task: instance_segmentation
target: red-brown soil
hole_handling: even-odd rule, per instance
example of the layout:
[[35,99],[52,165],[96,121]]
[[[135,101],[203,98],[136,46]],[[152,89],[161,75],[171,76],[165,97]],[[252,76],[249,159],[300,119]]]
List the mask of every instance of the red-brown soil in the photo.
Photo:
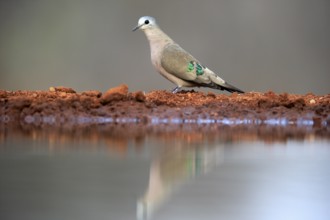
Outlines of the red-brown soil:
[[146,93],[139,91],[129,93],[127,85],[120,85],[103,93],[96,91],[87,91],[79,93],[70,88],[58,87],[52,87],[47,91],[0,91],[0,123],[7,124],[17,122],[36,125],[50,125],[55,126],[69,124],[89,124],[120,123],[169,124],[232,124],[236,125],[243,124],[259,125],[268,124],[285,126],[286,125],[330,127],[330,94],[319,96],[312,94],[301,95],[289,94],[276,94],[270,91],[265,93],[251,92],[243,94],[218,94],[211,92],[206,93],[193,91],[182,91],[176,94],[166,91],[154,91]]

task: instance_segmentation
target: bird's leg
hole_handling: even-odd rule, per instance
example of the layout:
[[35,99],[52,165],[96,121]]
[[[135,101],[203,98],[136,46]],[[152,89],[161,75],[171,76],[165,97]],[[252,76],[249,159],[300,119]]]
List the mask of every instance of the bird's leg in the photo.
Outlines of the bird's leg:
[[176,93],[182,88],[178,86],[176,87],[172,90],[173,95],[174,94]]

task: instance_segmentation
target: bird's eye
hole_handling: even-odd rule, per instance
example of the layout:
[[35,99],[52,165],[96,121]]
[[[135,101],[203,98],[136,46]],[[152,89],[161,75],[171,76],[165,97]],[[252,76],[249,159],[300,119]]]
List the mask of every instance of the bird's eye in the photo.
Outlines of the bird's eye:
[[149,20],[145,20],[144,24],[145,22],[145,24],[149,24]]

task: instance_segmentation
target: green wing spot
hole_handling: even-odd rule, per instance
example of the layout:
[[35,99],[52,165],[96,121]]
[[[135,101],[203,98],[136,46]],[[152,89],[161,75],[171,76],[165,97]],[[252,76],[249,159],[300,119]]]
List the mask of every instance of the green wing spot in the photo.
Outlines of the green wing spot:
[[197,76],[200,75],[204,74],[204,69],[201,65],[197,63],[196,66],[196,74]]
[[194,65],[192,61],[191,60],[188,64],[187,68],[187,72],[190,72],[194,70]]

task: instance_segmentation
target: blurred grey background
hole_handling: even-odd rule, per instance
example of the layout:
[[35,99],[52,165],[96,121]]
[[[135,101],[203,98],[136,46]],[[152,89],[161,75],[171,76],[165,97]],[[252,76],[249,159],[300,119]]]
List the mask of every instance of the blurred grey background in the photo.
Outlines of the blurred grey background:
[[328,94],[330,89],[330,0],[324,0],[198,0],[153,0],[129,0],[115,1],[107,0],[0,0],[0,89],[11,90],[44,90],[51,86],[66,86],[81,91],[94,89],[104,91],[121,83],[126,83],[131,91],[140,90],[148,91],[156,89],[171,89],[175,86],[156,73],[151,64],[148,43],[143,33],[131,31],[140,16],[150,15],[156,18],[160,27],[185,49],[190,52],[205,65],[219,74],[230,83],[246,91],[265,91],[272,90],[276,92]]

